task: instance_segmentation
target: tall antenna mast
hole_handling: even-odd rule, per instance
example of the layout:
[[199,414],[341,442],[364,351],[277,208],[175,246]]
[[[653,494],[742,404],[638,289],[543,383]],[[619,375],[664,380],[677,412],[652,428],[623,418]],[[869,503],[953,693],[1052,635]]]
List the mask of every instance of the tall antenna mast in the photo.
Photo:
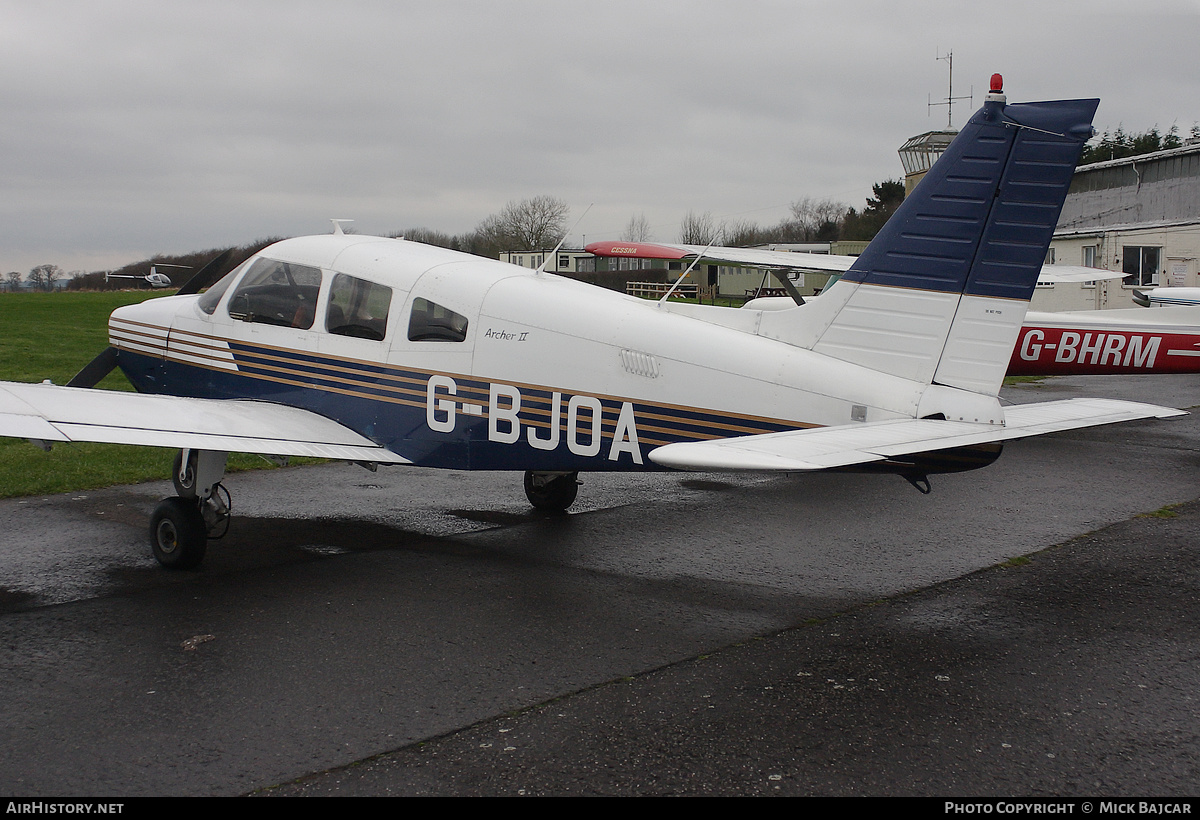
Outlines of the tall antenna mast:
[[937,56],[936,60],[946,60],[948,64],[949,74],[948,94],[944,102],[934,103],[930,100],[927,107],[931,108],[937,106],[945,105],[948,110],[947,130],[953,130],[952,119],[952,114],[953,102],[959,100],[971,100],[973,103],[973,85],[970,96],[965,96],[955,97],[953,94],[953,53],[951,49],[945,56]]

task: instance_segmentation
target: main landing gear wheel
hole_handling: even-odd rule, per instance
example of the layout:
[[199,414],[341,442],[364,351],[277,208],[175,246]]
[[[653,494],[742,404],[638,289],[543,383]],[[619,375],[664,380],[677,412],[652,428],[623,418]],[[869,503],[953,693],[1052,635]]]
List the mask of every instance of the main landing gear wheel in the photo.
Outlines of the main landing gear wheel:
[[161,501],[151,517],[149,531],[152,553],[162,566],[173,569],[189,569],[198,566],[204,559],[209,538],[222,538],[228,530],[231,513],[230,495],[220,482],[225,470],[227,452],[199,450],[189,448],[176,453],[172,468],[172,480],[178,495]]
[[207,526],[196,500],[170,496],[159,503],[150,519],[150,539],[154,557],[162,566],[172,569],[190,569],[199,565],[205,556],[207,544]]
[[578,491],[578,473],[541,473],[526,470],[524,477],[524,489],[530,504],[540,510],[554,512],[563,512],[575,501]]

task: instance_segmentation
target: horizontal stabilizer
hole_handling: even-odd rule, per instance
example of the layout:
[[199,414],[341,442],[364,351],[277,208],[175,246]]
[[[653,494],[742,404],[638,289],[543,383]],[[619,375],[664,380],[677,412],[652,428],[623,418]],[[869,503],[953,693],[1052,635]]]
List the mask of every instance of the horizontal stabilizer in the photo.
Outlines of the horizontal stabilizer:
[[186,398],[38,384],[0,382],[0,436],[26,438],[49,442],[96,442],[288,456],[303,456],[341,460],[401,464],[410,462],[329,418],[301,409],[257,401]]
[[722,471],[810,471],[858,465],[907,455],[996,442],[1059,431],[1153,417],[1162,418],[1186,414],[1182,410],[1140,403],[1102,399],[1074,399],[1006,407],[1004,425],[929,419],[897,419],[697,442],[676,443],[659,447],[649,453],[650,460],[662,466],[683,470]]
[[1086,283],[1098,281],[1109,281],[1123,278],[1128,275],[1121,271],[1113,271],[1081,266],[1059,265],[1043,265],[1038,277],[1038,283],[1056,284],[1061,283]]

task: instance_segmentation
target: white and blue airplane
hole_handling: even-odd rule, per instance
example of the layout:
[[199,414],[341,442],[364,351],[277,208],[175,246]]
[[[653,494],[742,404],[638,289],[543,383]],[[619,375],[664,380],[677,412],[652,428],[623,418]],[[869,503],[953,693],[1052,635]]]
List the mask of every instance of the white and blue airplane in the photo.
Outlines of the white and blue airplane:
[[[159,504],[150,521],[151,550],[163,565],[182,569],[202,562],[208,537],[228,525],[229,497],[221,483],[227,452],[314,456],[378,465],[524,471],[525,490],[534,507],[563,511],[576,499],[579,472],[660,469],[749,471],[876,470],[899,474],[927,493],[929,474],[977,468],[995,460],[1005,440],[1113,422],[1176,415],[1182,411],[1138,403],[1085,399],[1003,407],[998,393],[1083,143],[1090,136],[1097,99],[1008,105],[999,86],[869,247],[819,299],[782,310],[752,310],[649,302],[538,271],[402,240],[334,233],[286,240],[263,249],[203,292],[205,270],[174,295],[120,308],[110,316],[110,347],[67,385],[0,383],[0,434],[42,442],[100,441],[179,448],[173,473],[178,494]],[[138,393],[88,389],[115,366],[129,378]]]

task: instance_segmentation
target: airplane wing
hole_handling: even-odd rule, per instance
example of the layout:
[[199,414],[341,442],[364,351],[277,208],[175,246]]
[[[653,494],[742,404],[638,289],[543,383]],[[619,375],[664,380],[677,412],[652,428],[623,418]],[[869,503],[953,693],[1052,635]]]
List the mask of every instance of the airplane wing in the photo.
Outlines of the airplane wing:
[[1135,303],[1144,307],[1149,307],[1153,305],[1166,306],[1191,306],[1200,305],[1200,288],[1172,286],[1174,287],[1158,287],[1143,291],[1134,289],[1132,298]]
[[811,471],[869,463],[894,457],[1007,440],[1077,428],[1153,417],[1158,418],[1185,415],[1184,411],[1141,403],[1100,399],[1075,399],[1005,407],[1005,426],[930,419],[899,419],[722,439],[664,445],[649,452],[649,459],[662,466],[683,470],[722,471]]
[[401,464],[410,462],[333,420],[302,409],[257,401],[186,398],[40,384],[0,382],[0,436],[23,438],[44,442],[97,442],[289,456],[306,456],[341,460]]
[[[585,250],[597,256],[661,259],[690,262],[699,257],[705,262],[735,267],[745,267],[786,271],[827,272],[847,272],[857,257],[815,253],[777,251],[754,248],[733,248],[664,243],[630,242],[599,242],[586,245]],[[1076,283],[1125,278],[1125,273],[1080,266],[1062,265],[1043,265],[1038,281],[1044,283]]]
[[1127,274],[1120,271],[1112,271],[1081,266],[1059,265],[1043,265],[1038,277],[1038,283],[1080,283],[1107,280],[1123,279]]
[[598,242],[586,245],[585,250],[597,256],[663,259],[690,262],[699,257],[704,261],[728,266],[764,269],[829,272],[845,272],[853,264],[855,257],[746,248],[705,247],[697,245],[633,242]]

